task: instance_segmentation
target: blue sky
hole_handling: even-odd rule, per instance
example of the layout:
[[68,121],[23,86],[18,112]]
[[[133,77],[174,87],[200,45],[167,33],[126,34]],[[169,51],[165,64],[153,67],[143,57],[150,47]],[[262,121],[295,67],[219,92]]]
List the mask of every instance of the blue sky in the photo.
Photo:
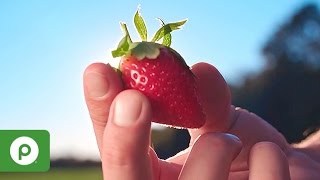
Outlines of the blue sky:
[[86,66],[96,61],[105,62],[114,61],[111,57],[110,51],[115,48],[122,35],[119,25],[120,20],[126,22],[134,39],[138,39],[132,24],[132,17],[140,3],[141,11],[149,28],[149,38],[159,26],[159,22],[155,18],[160,17],[166,22],[170,22],[188,18],[189,20],[182,30],[173,33],[173,48],[180,52],[190,66],[199,61],[206,61],[216,66],[229,83],[239,83],[246,73],[257,73],[264,65],[260,50],[266,41],[278,27],[290,17],[295,11],[308,2],[312,2],[320,6],[320,1],[287,0],[277,1],[206,1],[202,0],[194,1],[175,1],[163,0],[157,3],[153,1],[124,1],[56,0],[31,0],[27,1],[20,0],[0,1],[0,129],[46,129],[50,131],[52,142],[52,157],[72,155],[85,158],[98,157],[93,132],[83,97],[82,84],[82,73]]

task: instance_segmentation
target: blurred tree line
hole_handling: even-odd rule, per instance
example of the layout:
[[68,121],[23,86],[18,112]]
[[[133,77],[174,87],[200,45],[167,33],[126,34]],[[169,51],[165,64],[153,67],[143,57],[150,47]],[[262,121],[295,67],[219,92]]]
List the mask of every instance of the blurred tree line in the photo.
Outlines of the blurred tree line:
[[[287,22],[282,25],[266,43],[262,50],[266,64],[264,69],[258,75],[248,75],[240,86],[230,86],[233,98],[233,104],[247,109],[255,113],[270,123],[286,137],[290,143],[299,141],[305,138],[309,134],[319,128],[320,122],[320,12],[317,6],[313,4],[308,4],[297,11]],[[180,151],[188,146],[189,138],[186,130],[165,129],[166,132],[160,132],[156,130],[153,133],[153,144],[160,158],[166,158]]]
[[301,9],[271,37],[262,50],[263,55],[265,56],[266,66],[264,70],[259,74],[255,76],[248,76],[245,81],[241,86],[232,88],[233,96],[233,103],[238,106],[245,108],[259,115],[279,130],[287,138],[289,142],[297,142],[319,127],[320,121],[320,13],[318,8],[314,5],[307,5]]

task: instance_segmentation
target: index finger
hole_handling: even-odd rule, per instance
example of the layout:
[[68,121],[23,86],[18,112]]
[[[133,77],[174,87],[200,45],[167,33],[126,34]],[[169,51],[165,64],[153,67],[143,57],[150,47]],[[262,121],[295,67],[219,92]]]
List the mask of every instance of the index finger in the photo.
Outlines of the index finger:
[[85,98],[86,102],[93,125],[96,137],[97,143],[101,153],[103,135],[109,114],[109,110],[112,102],[116,95],[122,90],[122,86],[121,81],[118,75],[112,67],[108,64],[98,63],[94,63],[87,67],[84,73],[83,79],[84,91]]
[[202,105],[204,113],[206,114],[206,122],[202,128],[193,130],[189,130],[191,137],[191,145],[199,135],[209,132],[226,132],[232,123],[230,118],[228,118],[230,109],[231,101],[231,96],[229,88],[226,82],[223,77],[217,69],[213,66],[207,63],[198,63],[192,66],[192,70],[193,74],[197,77],[197,89],[200,101]]

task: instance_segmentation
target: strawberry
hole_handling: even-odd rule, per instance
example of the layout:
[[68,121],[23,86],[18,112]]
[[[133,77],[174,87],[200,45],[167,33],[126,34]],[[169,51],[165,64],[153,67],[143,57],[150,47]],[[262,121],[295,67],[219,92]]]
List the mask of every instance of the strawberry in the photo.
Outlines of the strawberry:
[[[205,117],[197,97],[196,78],[180,54],[173,49],[169,47],[171,43],[171,36],[170,32],[177,29],[186,22],[186,20],[174,23],[165,24],[161,19],[162,27],[156,33],[151,42],[147,42],[147,30],[143,19],[138,10],[133,18],[138,32],[142,40],[141,42],[132,42],[125,23],[121,23],[121,26],[124,31],[125,37],[120,42],[117,49],[112,52],[113,57],[122,57],[118,68],[121,73],[122,80],[126,89],[135,89],[144,93],[150,101],[153,111],[153,122],[164,124],[172,127],[189,128],[200,128],[205,122]],[[162,45],[156,42],[163,38]]]

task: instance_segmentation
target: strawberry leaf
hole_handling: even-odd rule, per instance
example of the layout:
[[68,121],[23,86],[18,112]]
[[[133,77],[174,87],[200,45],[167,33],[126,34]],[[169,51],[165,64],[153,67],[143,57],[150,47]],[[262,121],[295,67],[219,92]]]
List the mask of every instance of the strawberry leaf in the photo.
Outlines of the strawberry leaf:
[[185,24],[187,20],[182,20],[184,21],[181,21],[173,23],[169,23],[163,26],[157,31],[152,39],[152,42],[155,42],[159,40],[165,36],[166,35],[175,30],[180,29],[181,26]]
[[132,42],[129,32],[127,28],[127,25],[125,23],[121,22],[120,21],[121,28],[123,31],[126,37],[127,35],[129,43],[130,45]]
[[120,23],[121,27],[123,30],[125,34],[125,35],[121,40],[118,45],[117,49],[112,51],[112,56],[115,57],[119,57],[124,55],[127,54],[127,53],[129,49],[130,44],[132,44],[132,41],[128,31],[127,27],[125,23]]
[[166,34],[163,38],[163,40],[162,45],[170,47],[171,43],[171,41],[172,37],[170,33]]
[[129,41],[130,41],[128,37],[129,36],[124,36],[126,37],[123,37],[121,41],[119,43],[117,49],[112,51],[112,55],[115,59],[115,57],[120,57],[126,54],[129,48],[129,43],[130,45]]
[[136,29],[142,40],[143,41],[147,41],[147,29],[144,21],[140,13],[139,8],[138,9],[135,14],[134,17],[134,22]]
[[[162,45],[170,47],[171,43],[171,39],[172,39],[171,33],[167,33],[169,34],[164,35]],[[160,18],[158,18],[158,19],[163,27],[164,25],[165,27],[165,25],[164,21]]]
[[[185,24],[187,20],[178,21],[173,23],[165,24],[163,20],[159,19],[161,23],[162,27],[156,32],[151,42],[147,42],[147,30],[145,22],[140,13],[140,9],[139,6],[134,16],[134,22],[136,29],[142,40],[142,42],[133,42],[129,34],[127,27],[125,23],[120,23],[122,29],[124,33],[124,36],[119,43],[116,49],[112,51],[112,57],[119,57],[129,55],[134,55],[139,60],[146,58],[151,59],[155,59],[159,56],[160,52],[160,48],[164,46],[170,47],[172,38],[171,32],[175,30],[180,29],[181,26]],[[154,42],[161,40],[162,38],[162,45]]]

